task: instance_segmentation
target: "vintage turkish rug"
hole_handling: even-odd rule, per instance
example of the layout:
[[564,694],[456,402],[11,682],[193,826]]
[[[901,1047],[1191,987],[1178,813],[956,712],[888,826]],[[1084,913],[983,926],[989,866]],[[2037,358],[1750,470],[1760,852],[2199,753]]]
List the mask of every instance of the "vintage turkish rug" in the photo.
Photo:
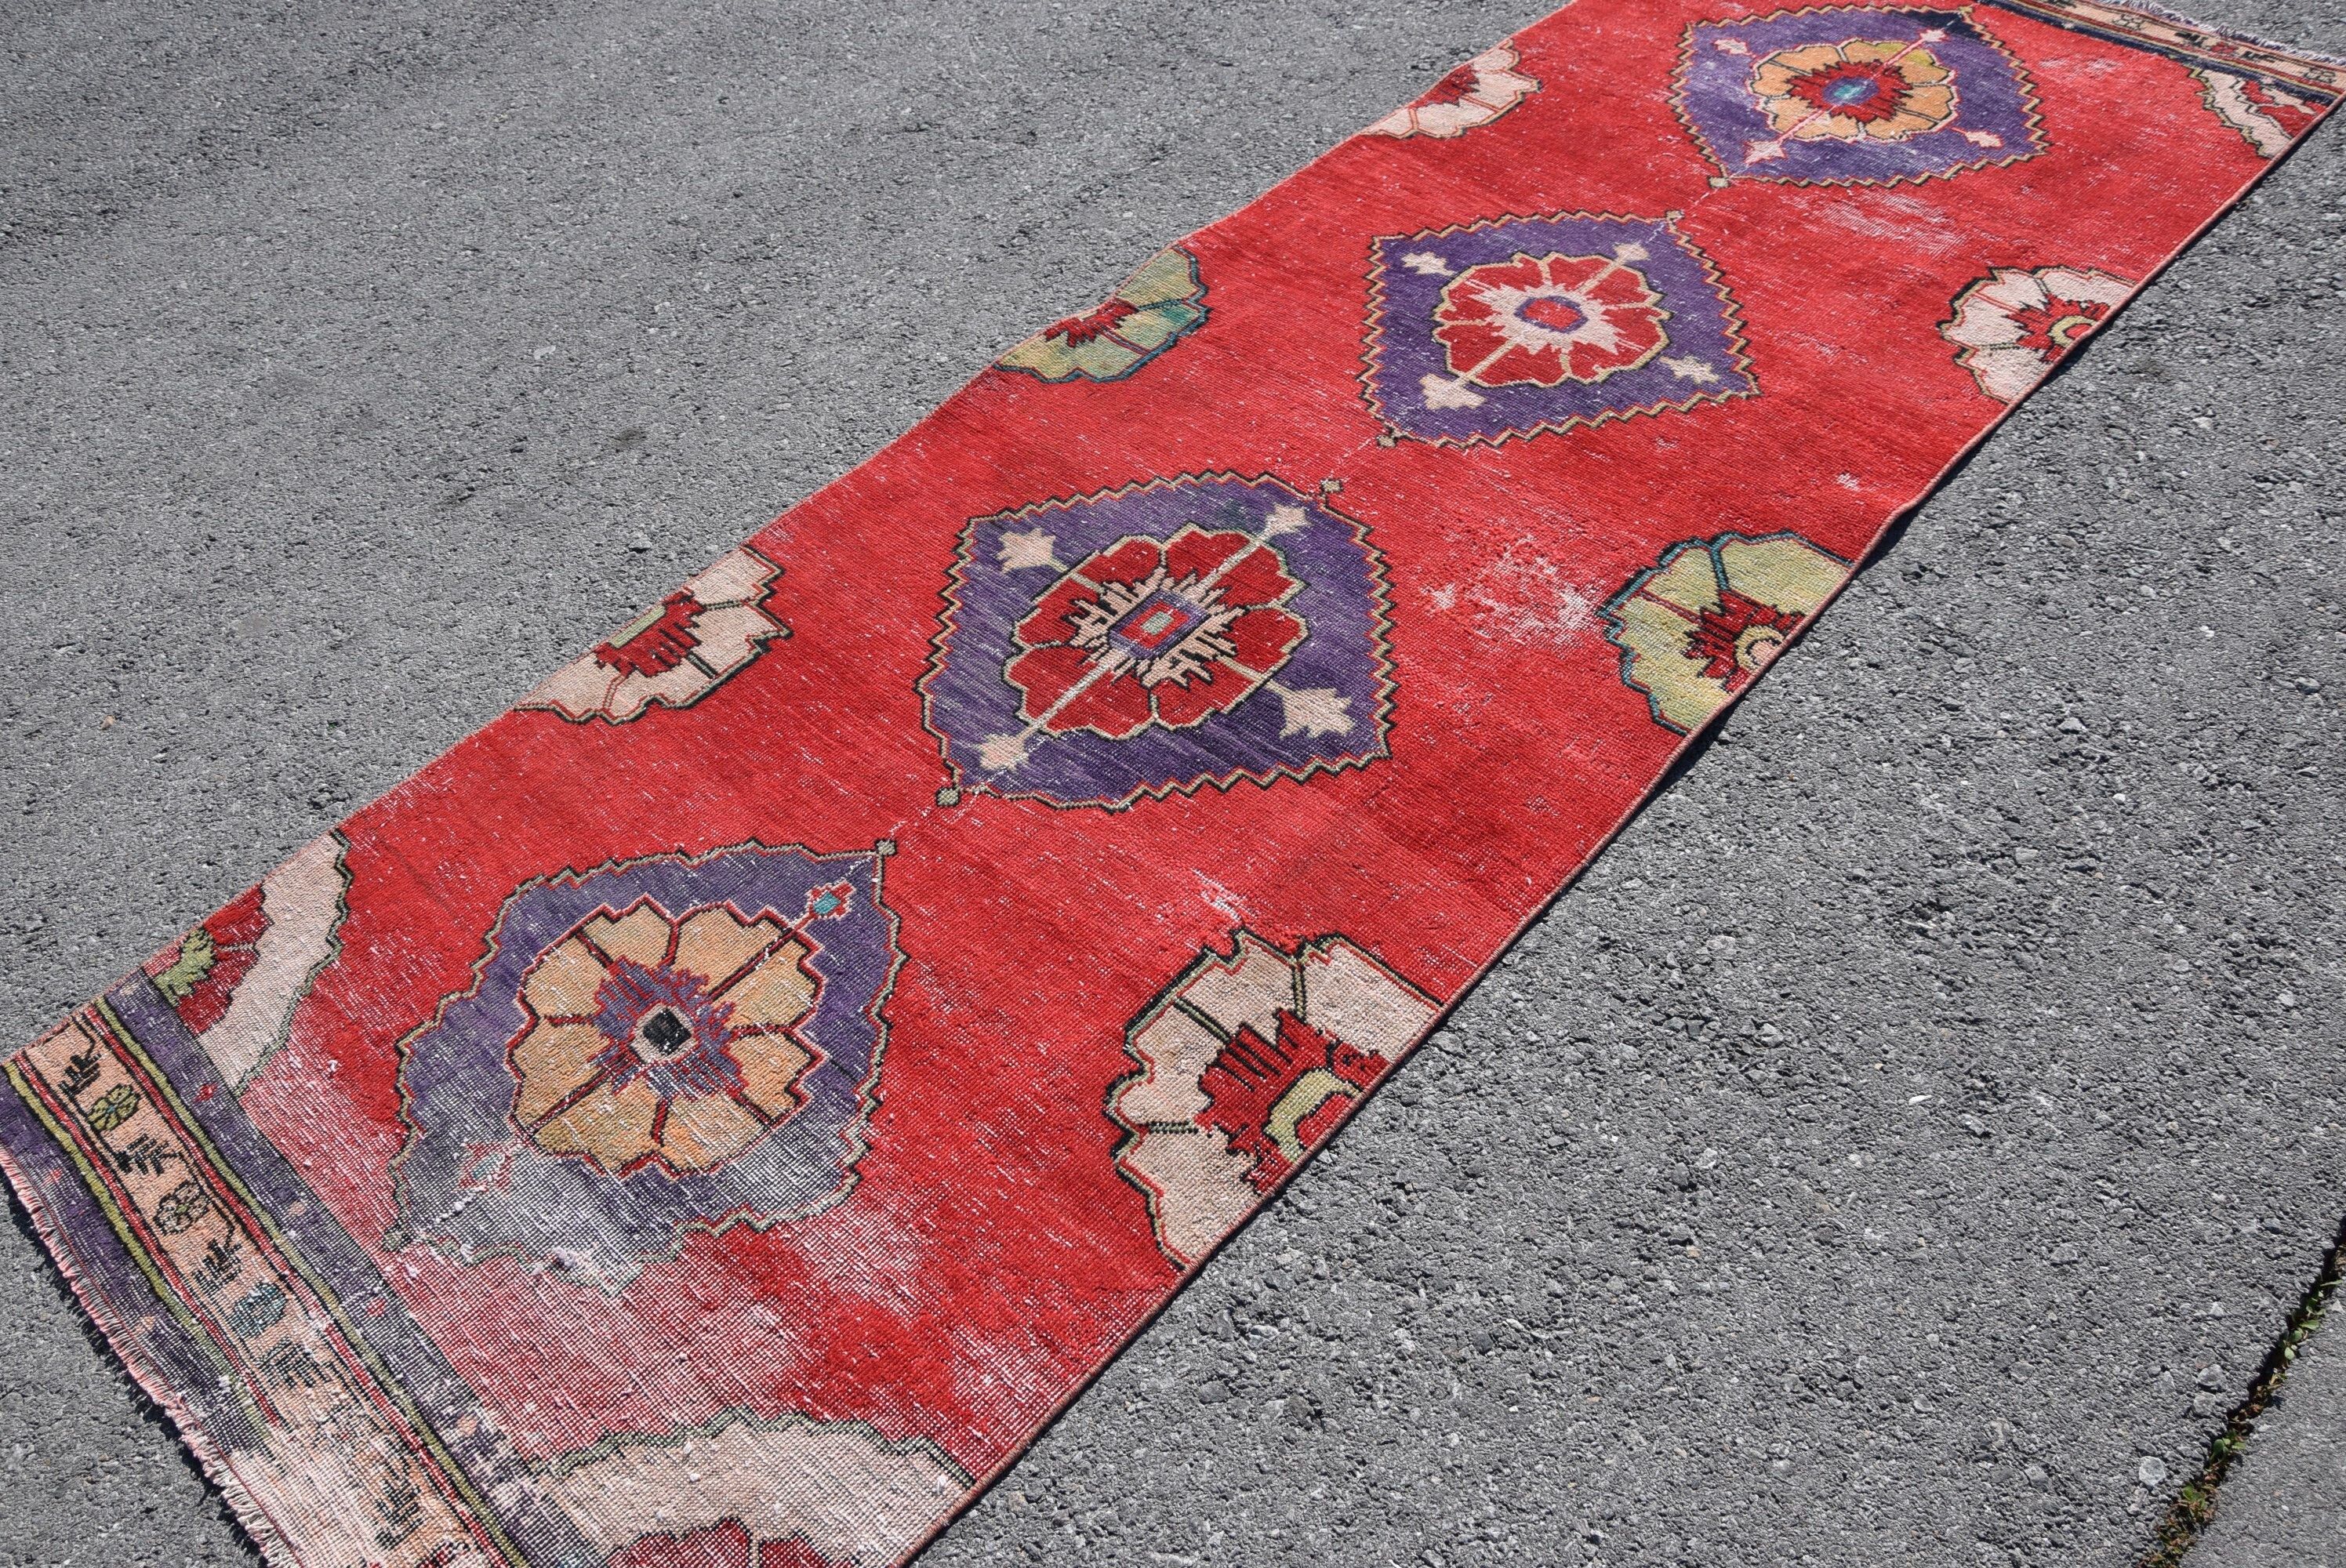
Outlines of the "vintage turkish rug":
[[1637,807],[1668,766],[1826,606],[1888,524],[2346,92],[2346,68],[2103,0],[1747,8],[1731,0],[1585,0],[1472,60],[1249,207],[1149,260],[1104,303],[1028,338],[895,444],[759,533],[5,1064],[5,1167],[88,1311],[273,1557],[321,1568],[887,1565],[906,1557],[994,1476],[1352,1111]]

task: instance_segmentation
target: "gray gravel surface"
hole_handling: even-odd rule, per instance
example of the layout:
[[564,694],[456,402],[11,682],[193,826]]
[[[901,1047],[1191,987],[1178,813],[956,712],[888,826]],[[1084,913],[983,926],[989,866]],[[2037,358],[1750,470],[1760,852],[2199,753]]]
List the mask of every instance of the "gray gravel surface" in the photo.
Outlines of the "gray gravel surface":
[[2346,1335],[2318,1333],[2300,1355],[2283,1387],[2282,1398],[2263,1415],[2243,1459],[2223,1487],[2216,1517],[2200,1536],[2189,1568],[2346,1568]]
[[[2307,1280],[2346,1191],[2338,706],[2346,690],[2346,127],[2331,126],[2166,278],[1957,477],[1408,1071],[928,1558],[929,1563],[2121,1563],[2137,1552]],[[1069,0],[837,8],[800,1],[219,5],[7,1],[0,17],[0,499],[12,544],[2,591],[0,1037],[23,1040],[744,533],[884,442],[1032,325],[1093,301],[1140,257],[1236,204],[1542,8],[1535,0]],[[248,1552],[162,1427],[99,1353],[22,1228],[0,1227],[0,1563],[242,1563]],[[2346,53],[2346,20],[2312,0],[2221,0],[2218,20]]]

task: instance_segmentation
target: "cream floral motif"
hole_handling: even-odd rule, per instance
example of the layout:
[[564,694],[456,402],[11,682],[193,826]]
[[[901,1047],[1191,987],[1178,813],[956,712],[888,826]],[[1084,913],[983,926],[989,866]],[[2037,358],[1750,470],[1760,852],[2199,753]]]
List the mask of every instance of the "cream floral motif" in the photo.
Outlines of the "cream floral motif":
[[1131,1135],[1117,1154],[1118,1166],[1148,1197],[1152,1223],[1166,1254],[1183,1265],[1199,1259],[1314,1147],[1431,1023],[1438,1005],[1359,946],[1337,935],[1302,943],[1290,952],[1241,930],[1229,956],[1205,952],[1129,1028],[1127,1049],[1141,1069],[1112,1087],[1107,1108]]
[[790,1561],[780,1543],[803,1543],[821,1562],[877,1568],[901,1562],[968,1490],[971,1477],[934,1445],[919,1440],[891,1441],[860,1422],[825,1423],[795,1414],[769,1419],[729,1411],[699,1427],[669,1435],[613,1437],[559,1462],[541,1483],[592,1544],[619,1563],[638,1545],[668,1548],[637,1553],[632,1561],[708,1563],[690,1549],[729,1525],[752,1544],[753,1562]]
[[2130,295],[2135,284],[2125,279],[2088,268],[2059,266],[2036,269],[1998,268],[1958,294],[1951,319],[1941,325],[1942,334],[1957,346],[1956,361],[1970,371],[1982,392],[2005,403],[2016,401]]

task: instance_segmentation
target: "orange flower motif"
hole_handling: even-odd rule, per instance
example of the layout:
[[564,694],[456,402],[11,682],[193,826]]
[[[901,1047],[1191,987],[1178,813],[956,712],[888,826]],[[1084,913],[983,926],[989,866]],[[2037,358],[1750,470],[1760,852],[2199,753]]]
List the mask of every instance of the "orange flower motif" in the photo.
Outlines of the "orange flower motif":
[[576,1156],[617,1176],[656,1160],[674,1174],[710,1169],[743,1151],[798,1109],[797,1080],[815,1056],[792,1031],[813,1007],[817,983],[803,962],[811,952],[803,937],[769,915],[745,921],[723,905],[699,909],[679,920],[646,899],[619,914],[598,912],[546,952],[527,974],[521,995],[532,1021],[509,1047],[519,1084],[512,1115],[523,1133],[548,1154]]
[[1955,117],[1956,97],[1952,72],[1920,42],[1851,39],[1838,44],[1818,43],[1772,54],[1753,66],[1749,88],[1776,132],[1791,140],[1898,141],[1941,128]]

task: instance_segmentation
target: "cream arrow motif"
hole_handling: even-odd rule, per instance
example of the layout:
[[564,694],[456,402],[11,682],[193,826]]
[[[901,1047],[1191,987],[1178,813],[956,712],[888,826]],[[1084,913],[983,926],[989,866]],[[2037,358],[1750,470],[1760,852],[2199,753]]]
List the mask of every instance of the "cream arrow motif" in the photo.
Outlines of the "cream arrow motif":
[[1270,508],[1261,537],[1265,541],[1305,529],[1309,524],[1308,515],[1301,506],[1290,504],[1280,504]]
[[1429,410],[1479,408],[1487,401],[1462,380],[1454,380],[1437,373],[1430,372],[1421,377],[1421,389],[1423,402]]

